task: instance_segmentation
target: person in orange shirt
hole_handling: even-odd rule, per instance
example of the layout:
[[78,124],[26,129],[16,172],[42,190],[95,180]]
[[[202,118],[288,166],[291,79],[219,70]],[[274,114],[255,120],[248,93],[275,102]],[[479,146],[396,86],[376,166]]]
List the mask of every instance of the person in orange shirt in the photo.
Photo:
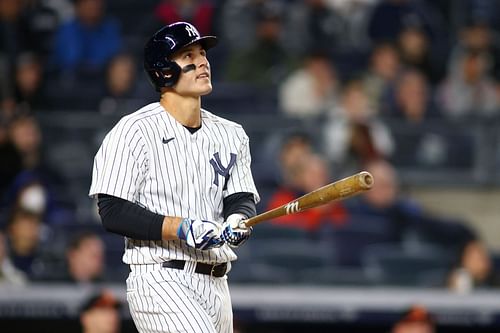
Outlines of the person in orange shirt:
[[420,305],[415,305],[408,309],[404,314],[393,326],[391,329],[391,333],[436,333],[436,325],[434,317],[426,308]]
[[[268,202],[268,210],[287,203],[330,182],[330,175],[326,160],[313,151],[308,141],[298,136],[291,136],[282,147],[280,154],[280,163],[283,180],[282,186],[275,191]],[[347,220],[347,211],[341,203],[336,202],[294,214],[282,216],[271,221],[277,225],[285,225],[304,229],[313,232],[317,230],[324,224],[343,225]]]

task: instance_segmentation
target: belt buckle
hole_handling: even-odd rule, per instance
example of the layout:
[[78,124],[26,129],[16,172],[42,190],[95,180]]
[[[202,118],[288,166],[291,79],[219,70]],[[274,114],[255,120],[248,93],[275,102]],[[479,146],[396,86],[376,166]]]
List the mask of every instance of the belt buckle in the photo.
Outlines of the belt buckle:
[[210,276],[213,277],[214,272],[217,265],[212,265],[210,272]]

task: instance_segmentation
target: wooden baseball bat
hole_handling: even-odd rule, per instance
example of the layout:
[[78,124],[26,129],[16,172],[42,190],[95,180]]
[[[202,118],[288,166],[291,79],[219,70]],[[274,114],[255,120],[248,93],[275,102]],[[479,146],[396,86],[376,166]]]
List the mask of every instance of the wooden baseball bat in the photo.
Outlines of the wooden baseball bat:
[[285,215],[292,214],[322,205],[332,201],[344,199],[348,198],[368,190],[372,187],[374,181],[372,176],[368,171],[363,171],[324,186],[304,195],[281,206],[255,216],[243,222],[248,227],[253,226],[264,221]]

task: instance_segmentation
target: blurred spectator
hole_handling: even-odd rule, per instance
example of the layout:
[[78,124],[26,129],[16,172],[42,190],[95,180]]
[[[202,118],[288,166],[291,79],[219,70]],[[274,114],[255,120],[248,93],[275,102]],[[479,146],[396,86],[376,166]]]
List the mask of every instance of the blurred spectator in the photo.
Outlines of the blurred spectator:
[[72,203],[70,204],[70,197],[67,193],[59,192],[67,188],[51,175],[42,171],[34,170],[25,170],[16,175],[5,193],[5,197],[2,203],[4,210],[9,211],[19,208],[41,215],[43,221],[50,225],[63,224],[73,220],[74,214]]
[[396,84],[395,95],[393,104],[390,116],[401,119],[408,123],[417,124],[423,124],[425,120],[435,118],[439,116],[439,114],[433,102],[432,95],[432,91],[426,78],[418,69],[410,69],[403,72],[399,77]]
[[[30,28],[36,35],[39,46],[38,55],[42,63],[44,64],[52,48],[54,34],[57,28],[62,21],[60,14],[56,10],[53,6],[54,1],[46,0],[22,0],[26,2],[25,11],[25,15]],[[59,4],[68,0],[58,0]]]
[[289,6],[288,15],[288,23],[286,27],[287,35],[287,41],[293,50],[299,54],[307,50],[313,49],[319,46],[328,47],[329,55],[337,50],[338,44],[342,37],[342,20],[333,8],[333,2],[326,0],[307,0],[303,1],[296,1]]
[[296,163],[300,160],[301,156],[313,156],[315,148],[314,150],[312,139],[308,134],[300,132],[292,132],[285,136],[281,141],[279,149],[274,155],[279,157],[279,177],[281,182],[287,183],[287,177],[284,171],[292,169]]
[[337,88],[338,84],[335,69],[328,56],[324,52],[312,52],[306,56],[302,66],[290,74],[286,80],[280,85],[279,101],[280,107],[282,112],[289,116],[303,118],[308,118],[317,116],[323,114],[328,110],[334,107],[337,100]]
[[214,7],[211,1],[207,0],[162,0],[155,9],[155,16],[165,25],[180,21],[186,21],[196,26],[201,35],[208,35],[212,34]]
[[104,276],[105,263],[105,245],[101,238],[97,234],[90,232],[86,232],[75,235],[71,240],[68,245],[66,253],[67,273],[62,279],[67,282],[78,283],[94,283],[102,281]]
[[474,290],[486,288],[496,288],[500,287],[500,274],[495,268],[490,251],[484,243],[478,239],[472,239],[464,245],[457,265],[452,270],[449,275],[448,286],[450,290],[459,293],[466,293]]
[[418,24],[424,28],[431,38],[436,38],[443,34],[444,30],[442,19],[437,11],[433,7],[428,5],[423,1],[401,0],[381,0],[375,7],[369,22],[369,33],[372,40],[376,42],[381,41],[395,41],[405,25],[410,24]]
[[121,326],[121,318],[120,311],[122,304],[114,295],[110,290],[104,290],[97,293],[93,294],[84,301],[80,308],[80,321],[82,328],[82,333],[119,333]]
[[464,222],[447,217],[438,217],[426,212],[419,204],[408,198],[404,197],[400,191],[399,180],[395,169],[387,161],[379,160],[366,164],[365,169],[372,174],[375,180],[372,189],[356,199],[349,202],[348,209],[351,216],[360,218],[365,217],[369,219],[375,218],[388,229],[381,242],[391,242],[403,245],[409,235],[415,236],[419,243],[425,243],[436,244],[453,253],[457,253],[464,244],[476,236],[474,231],[469,228]]
[[370,43],[367,26],[373,7],[381,0],[358,0],[354,1],[336,0],[329,0],[327,1],[330,5],[340,16],[342,24],[341,38],[338,39],[338,45],[340,49],[345,50],[349,53],[359,51],[365,52]]
[[120,54],[113,58],[106,71],[105,93],[100,102],[99,108],[101,113],[105,114],[109,114],[122,111],[121,112],[125,113],[125,110],[119,110],[123,106],[121,101],[134,97],[135,90],[137,84],[136,75],[137,76],[134,58],[127,54]]
[[500,22],[498,22],[497,15],[500,9],[500,3],[495,0],[467,0],[462,2],[462,6],[458,9],[464,14],[461,19],[468,18],[475,21],[487,22],[491,24],[491,28],[500,31]]
[[26,5],[26,0],[0,0],[0,50],[1,56],[6,58],[10,66],[14,65],[19,54],[30,51],[39,51],[39,40],[29,24],[27,18],[24,14],[24,10]]
[[500,37],[497,32],[493,29],[489,20],[483,17],[477,17],[472,14],[470,14],[464,25],[458,32],[458,40],[451,53],[449,63],[452,68],[456,66],[456,62],[460,62],[463,54],[469,50],[473,50],[483,53],[487,59],[489,65],[486,69],[486,74],[492,77],[498,82],[500,82]]
[[15,69],[18,57],[25,52],[36,52],[40,50],[39,39],[32,29],[26,16],[23,11],[26,5],[25,0],[0,0],[0,83],[1,113],[7,116],[12,116],[15,109],[15,93],[14,85]]
[[43,84],[44,76],[44,66],[40,60],[33,54],[24,54],[19,56],[16,64],[15,77],[15,97],[18,110],[23,113],[34,112],[47,109],[47,101],[44,94]]
[[[281,171],[283,179],[282,183],[272,195],[268,204],[268,209],[275,208],[291,201],[303,195],[329,183],[331,178],[327,162],[319,155],[314,153],[309,143],[301,136],[295,135],[290,137],[284,143],[280,153]],[[347,218],[345,209],[340,203],[336,202],[290,215],[274,219],[273,223],[301,228],[311,232],[317,231],[324,224],[328,224],[339,225],[344,223]]]
[[105,0],[75,0],[75,18],[62,24],[56,32],[52,57],[52,64],[56,70],[64,73],[69,72],[75,74],[88,74],[92,76],[102,74],[109,61],[121,50],[122,44],[122,38],[118,21],[111,17],[106,15],[105,10]]
[[232,52],[228,60],[225,76],[228,81],[244,82],[263,89],[270,88],[276,88],[281,81],[291,70],[294,64],[294,60],[284,48],[280,39],[281,31],[283,27],[281,10],[275,10],[269,11],[264,2],[261,9],[257,12],[256,40],[248,49],[240,50],[236,50]]
[[412,63],[426,74],[431,82],[436,83],[444,73],[439,71],[441,65],[445,62],[448,55],[451,37],[448,28],[434,1],[394,0],[383,0],[378,3],[373,11],[368,25],[369,33],[373,42],[387,41],[396,42],[399,40],[401,48],[403,54],[404,62]]
[[44,180],[45,182],[57,185],[62,185],[63,182],[59,173],[53,170],[45,154],[42,134],[39,123],[36,118],[29,114],[22,114],[13,119],[9,124],[9,136],[10,140],[22,157],[23,169],[31,172]]
[[62,177],[60,173],[53,169],[43,153],[42,136],[38,123],[34,117],[29,115],[20,115],[10,123],[9,133],[12,143],[22,160],[22,168],[10,182],[10,186],[7,188],[3,202],[0,201],[7,209],[19,205],[22,193],[32,185],[37,184],[43,189],[44,197],[45,201],[43,207],[46,211],[42,219],[49,224],[55,224],[64,223],[72,220],[74,205],[67,191],[67,183]]
[[389,129],[377,118],[376,110],[370,109],[367,96],[363,88],[363,84],[360,80],[354,79],[345,84],[343,88],[339,106],[330,111],[329,117],[323,129],[324,137],[323,142],[324,150],[330,160],[342,174],[351,172],[358,169],[360,165],[381,157],[386,157],[390,156],[394,148],[394,143]]
[[379,110],[378,112],[382,115],[388,112],[388,99],[391,94],[393,94],[396,80],[401,68],[399,55],[395,46],[390,43],[383,42],[377,44],[373,47],[370,59],[370,65],[363,78],[363,82],[364,88],[369,99],[369,107],[374,110]]
[[253,167],[257,183],[259,183],[259,190],[261,197],[262,207],[266,206],[270,195],[280,186],[284,183],[284,179],[283,170],[288,168],[302,155],[308,155],[312,154],[314,150],[313,145],[313,137],[307,131],[293,129],[283,132],[278,132],[268,136],[263,144],[263,146],[259,153],[253,161]]
[[128,53],[119,53],[111,62],[107,68],[104,94],[100,102],[99,107],[100,112],[104,114],[111,114],[113,113],[124,114],[142,104],[146,101],[155,97],[155,92],[151,92],[150,83],[142,76],[138,76],[136,64],[134,57]]
[[12,210],[15,210],[19,209],[43,217],[47,209],[48,201],[48,195],[46,187],[34,175],[27,173],[21,173],[14,181],[12,188],[15,189],[12,193],[13,198],[10,202],[14,202],[8,207]]
[[[58,18],[59,18],[59,22],[65,21],[72,18],[74,16],[74,12],[75,10],[73,4],[73,0],[40,0],[44,6],[48,7],[56,13]],[[37,0],[35,0],[36,3]]]
[[14,266],[25,274],[30,279],[35,279],[37,275],[35,267],[40,256],[40,245],[42,237],[42,227],[43,223],[40,215],[24,210],[18,209],[13,211],[7,223],[6,231],[8,243],[8,250],[9,256]]
[[408,311],[403,314],[402,318],[397,321],[393,326],[390,333],[432,333],[436,332],[436,325],[434,317],[433,317],[424,306],[416,305],[411,307]]
[[216,21],[216,25],[219,31],[218,32],[223,42],[227,42],[231,49],[248,49],[253,45],[255,40],[257,15],[255,13],[258,7],[257,3],[252,0],[240,0],[236,1],[225,1],[216,3],[216,8],[217,12],[215,14],[220,16]]
[[404,66],[408,68],[415,68],[425,75],[427,80],[434,84],[441,80],[443,75],[442,68],[444,64],[441,63],[436,59],[432,57],[431,48],[431,44],[428,36],[422,26],[417,23],[415,24],[411,23],[404,26],[398,36],[398,45],[401,61]]
[[470,166],[472,159],[466,135],[460,129],[454,130],[452,126],[443,127],[439,126],[430,126],[431,120],[440,119],[441,115],[431,95],[432,91],[424,75],[415,69],[410,69],[403,72],[398,79],[394,97],[388,114],[391,118],[397,120],[391,127],[396,144],[391,159],[396,166],[404,168],[433,168],[441,166],[455,167]]
[[33,116],[25,115],[21,115],[12,120],[9,127],[9,132],[12,142],[21,155],[22,157],[24,169],[35,169],[40,163],[41,159],[42,137],[41,131],[38,123]]
[[460,57],[450,69],[446,80],[441,84],[438,98],[443,108],[444,114],[451,119],[462,119],[466,117],[475,117],[479,118],[489,116],[497,113],[500,105],[496,90],[495,83],[488,74],[488,68],[491,64],[489,63],[487,55],[481,51],[469,49],[462,53]]
[[9,284],[18,285],[22,285],[26,284],[27,280],[26,275],[14,266],[11,261],[8,255],[7,250],[6,240],[4,234],[0,231],[0,285]]
[[[215,23],[220,31],[221,42],[227,42],[230,48],[234,50],[244,50],[249,49],[255,45],[258,33],[257,27],[262,17],[262,12],[266,13],[270,16],[278,16],[282,17],[285,13],[285,2],[282,0],[237,0],[233,1],[217,1],[215,9],[219,11],[214,14],[218,15]],[[281,32],[279,38],[281,43],[286,33],[280,28]]]
[[115,57],[114,57],[107,69],[106,81],[107,85],[107,95],[117,98],[122,98],[130,96],[133,90],[136,76],[136,67],[134,59],[131,55],[125,54],[121,54]]

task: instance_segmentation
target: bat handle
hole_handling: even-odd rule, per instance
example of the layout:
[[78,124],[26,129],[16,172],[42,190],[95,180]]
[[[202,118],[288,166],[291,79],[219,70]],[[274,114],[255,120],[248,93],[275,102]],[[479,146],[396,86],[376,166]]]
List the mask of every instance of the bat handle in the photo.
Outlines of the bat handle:
[[242,228],[248,228],[252,227],[256,224],[262,220],[258,219],[256,222],[256,220],[251,218],[251,219],[243,220],[239,223],[244,227]]

